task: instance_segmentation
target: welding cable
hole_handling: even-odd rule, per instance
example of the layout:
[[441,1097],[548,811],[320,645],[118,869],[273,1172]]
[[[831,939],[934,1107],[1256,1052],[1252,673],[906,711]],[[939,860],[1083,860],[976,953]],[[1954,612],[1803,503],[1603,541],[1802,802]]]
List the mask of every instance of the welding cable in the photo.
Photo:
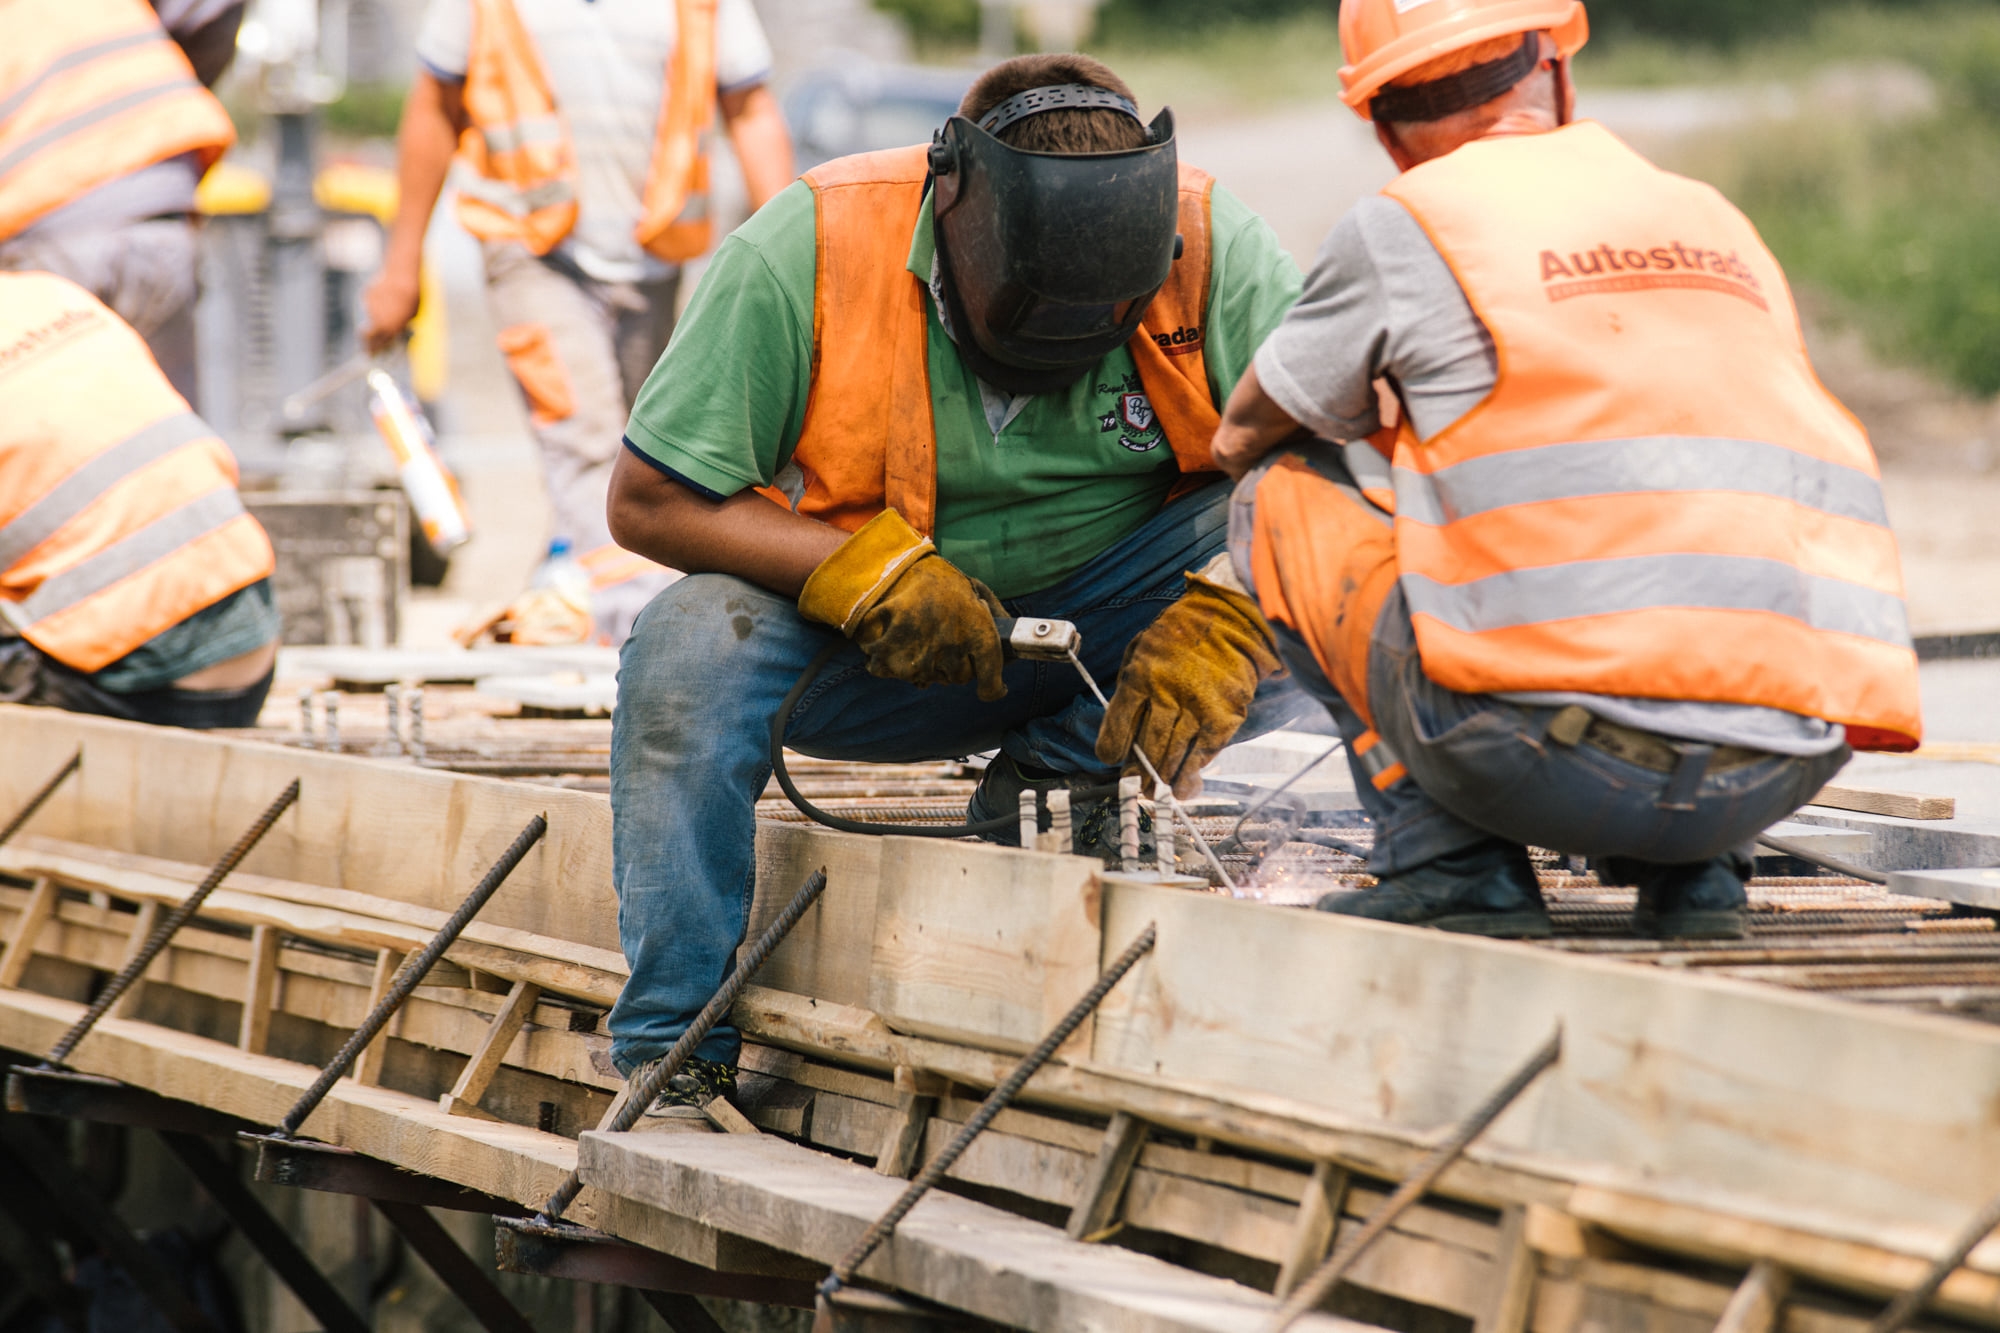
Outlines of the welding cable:
[[[1343,747],[1344,741],[1336,740],[1329,748],[1289,776],[1276,788],[1258,797],[1243,813],[1232,828],[1229,838],[1241,847],[1241,834],[1244,824],[1267,805],[1288,790],[1293,784]],[[1266,856],[1277,847],[1267,847],[1264,852]]]
[[[1018,811],[987,820],[951,825],[918,825],[862,821],[831,814],[812,804],[798,789],[786,767],[784,755],[785,732],[792,713],[823,668],[846,643],[836,638],[825,647],[801,674],[770,720],[770,759],[774,775],[785,795],[798,810],[817,822],[835,830],[861,834],[951,838],[987,835],[1017,829],[1021,818]],[[1072,799],[1098,799],[1117,794],[1116,783],[1070,790]]]
[[1758,842],[1779,852],[1838,874],[1885,886],[1889,883],[1888,876],[1809,850],[1797,842],[1764,834],[1758,836]]

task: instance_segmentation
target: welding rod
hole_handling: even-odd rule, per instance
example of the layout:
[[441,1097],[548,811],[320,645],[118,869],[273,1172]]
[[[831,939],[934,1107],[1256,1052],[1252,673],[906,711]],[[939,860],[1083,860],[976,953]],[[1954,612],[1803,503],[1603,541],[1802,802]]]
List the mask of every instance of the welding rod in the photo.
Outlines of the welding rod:
[[70,775],[80,769],[82,754],[80,746],[66,763],[30,798],[0,832],[0,844],[4,844],[22,828]]
[[2000,1197],[1987,1204],[1959,1237],[1951,1252],[1937,1262],[1917,1286],[1899,1295],[1869,1326],[1867,1333],[1899,1333],[1916,1317],[1954,1271],[1964,1264],[1976,1247],[2000,1225]]
[[138,951],[102,990],[90,1006],[45,1057],[44,1065],[59,1065],[161,953],[176,933],[194,916],[208,896],[247,855],[299,796],[301,783],[295,778],[214,866],[186,899],[160,920]]
[[968,1146],[1014,1098],[1126,973],[1154,948],[1158,934],[1151,922],[1067,1014],[991,1093],[939,1154],[932,1159],[892,1205],[867,1231],[817,1288],[823,1303],[847,1285],[862,1264],[893,1234],[903,1218],[943,1178]]
[[1507,1082],[1457,1126],[1448,1139],[1420,1164],[1417,1170],[1367,1220],[1281,1307],[1271,1327],[1271,1333],[1281,1333],[1300,1317],[1322,1304],[1364,1251],[1409,1207],[1417,1202],[1462,1152],[1546,1070],[1557,1062],[1561,1053],[1562,1036],[1560,1028]]
[[[824,866],[811,874],[788,905],[758,939],[667,1054],[641,1070],[629,1083],[621,1101],[598,1127],[600,1132],[624,1132],[637,1122],[710,1031],[727,1013],[744,987],[826,887],[827,872]],[[537,1221],[545,1225],[558,1221],[582,1189],[581,1171],[572,1171],[543,1207]]]
[[423,949],[410,957],[396,973],[387,992],[286,1115],[273,1136],[283,1138],[295,1137],[299,1128],[419,984],[434,965],[547,830],[546,818],[538,813],[530,821]]
[[[1191,834],[1195,843],[1224,887],[1235,894],[1237,887],[1206,838],[1168,787],[1166,794],[1167,803],[1173,815],[1178,818]],[[1067,655],[1092,694],[1102,706],[1108,709],[1110,703],[1072,647]],[[1164,782],[1154,765],[1135,743],[1132,753],[1137,762],[1158,789]]]

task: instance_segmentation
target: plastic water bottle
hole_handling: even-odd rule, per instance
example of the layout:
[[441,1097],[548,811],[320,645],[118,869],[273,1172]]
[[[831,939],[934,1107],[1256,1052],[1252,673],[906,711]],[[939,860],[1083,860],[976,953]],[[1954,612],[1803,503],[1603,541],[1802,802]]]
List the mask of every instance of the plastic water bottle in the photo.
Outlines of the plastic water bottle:
[[396,460],[399,478],[413,511],[433,551],[443,556],[469,540],[470,526],[455,480],[437,457],[430,425],[415,403],[387,372],[375,367],[366,374],[369,406],[374,423]]
[[591,608],[591,579],[588,572],[572,552],[572,543],[567,537],[556,537],[551,541],[546,558],[535,574],[531,587],[552,590],[581,612],[589,615]]

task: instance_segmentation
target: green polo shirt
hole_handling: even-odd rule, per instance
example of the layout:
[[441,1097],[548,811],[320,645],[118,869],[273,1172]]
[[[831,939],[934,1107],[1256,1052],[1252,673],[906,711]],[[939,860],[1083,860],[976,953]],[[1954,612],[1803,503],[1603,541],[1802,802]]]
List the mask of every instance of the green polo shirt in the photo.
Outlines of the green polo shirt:
[[[1156,515],[1179,472],[1174,456],[1146,403],[1131,355],[1122,347],[1065,390],[1016,401],[997,432],[993,429],[977,382],[928,301],[928,366],[939,469],[935,537],[942,555],[1004,597],[1023,595],[1059,582]],[[810,390],[815,277],[815,196],[799,181],[769,203],[719,246],[664,354],[638,395],[624,441],[639,456],[684,484],[718,498],[771,482],[789,461],[800,435]],[[1219,186],[1212,199],[1212,273],[1205,359],[1215,401],[1224,402],[1258,348],[1300,295],[1301,274],[1264,222]],[[914,225],[907,268],[928,285],[935,255],[928,198]]]

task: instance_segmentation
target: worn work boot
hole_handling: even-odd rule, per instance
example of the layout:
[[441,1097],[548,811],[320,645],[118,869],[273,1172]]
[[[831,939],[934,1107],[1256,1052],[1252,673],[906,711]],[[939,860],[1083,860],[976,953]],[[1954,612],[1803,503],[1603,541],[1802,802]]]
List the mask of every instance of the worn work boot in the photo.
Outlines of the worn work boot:
[[[1115,791],[1116,773],[1069,775],[1025,764],[1002,752],[988,765],[967,807],[968,823],[1011,816],[1018,822],[1004,831],[983,835],[986,841],[1019,846],[1018,820],[1021,791],[1071,790],[1072,851],[1078,855],[1098,857],[1108,868],[1120,865],[1118,808]],[[1140,857],[1149,859],[1154,852],[1150,814],[1142,807],[1140,814]],[[1108,796],[1078,797],[1077,792],[1110,787]],[[1045,798],[1041,802],[1043,826],[1048,823]]]
[[1473,847],[1442,856],[1413,869],[1386,877],[1372,890],[1331,892],[1314,904],[1321,911],[1498,938],[1547,938],[1553,930],[1536,875],[1523,847],[1492,838]]
[[642,1116],[642,1125],[677,1119],[705,1119],[700,1109],[716,1097],[728,1098],[735,1093],[737,1071],[733,1065],[696,1056],[689,1058],[671,1078]]
[[1603,883],[1635,886],[1639,892],[1634,914],[1634,932],[1640,936],[1661,939],[1741,939],[1746,933],[1747,894],[1744,885],[1750,868],[1742,857],[1730,854],[1697,863],[1677,865],[1659,865],[1622,858],[1608,858],[1592,863]]

